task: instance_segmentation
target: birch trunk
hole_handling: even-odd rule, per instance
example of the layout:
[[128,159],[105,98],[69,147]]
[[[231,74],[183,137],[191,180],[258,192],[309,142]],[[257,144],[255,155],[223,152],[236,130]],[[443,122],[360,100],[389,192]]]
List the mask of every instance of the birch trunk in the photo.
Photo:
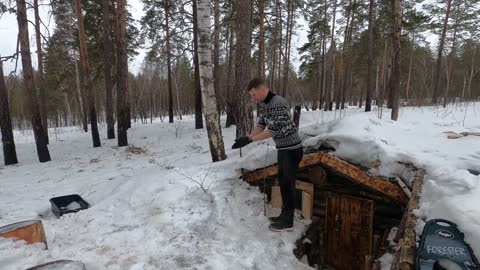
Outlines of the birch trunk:
[[211,51],[210,47],[211,43],[210,38],[210,9],[209,0],[197,0],[197,8],[198,30],[199,41],[198,48],[198,54],[200,65],[200,78],[205,115],[208,136],[211,154],[213,162],[224,160],[226,158],[220,123],[220,119],[217,107],[217,103],[214,88],[214,82],[211,59]]

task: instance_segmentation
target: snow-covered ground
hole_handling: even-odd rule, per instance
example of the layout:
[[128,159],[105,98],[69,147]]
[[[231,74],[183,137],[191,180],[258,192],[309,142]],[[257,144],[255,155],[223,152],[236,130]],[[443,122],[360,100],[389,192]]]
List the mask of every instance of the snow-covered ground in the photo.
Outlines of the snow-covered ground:
[[[0,226],[24,220],[42,218],[47,236],[48,251],[37,245],[26,245],[20,241],[0,238],[0,269],[16,270],[59,259],[69,259],[83,261],[88,270],[115,269],[311,269],[293,256],[294,242],[306,228],[309,222],[297,220],[294,232],[276,233],[269,231],[267,218],[263,214],[263,195],[257,190],[238,179],[240,168],[252,169],[275,163],[276,153],[271,140],[245,146],[241,159],[238,150],[231,150],[235,132],[234,128],[222,129],[228,157],[226,161],[211,164],[206,130],[194,130],[194,119],[187,117],[175,123],[134,124],[129,133],[130,148],[116,148],[116,140],[105,140],[106,128],[101,126],[102,148],[92,148],[90,134],[82,133],[77,127],[51,130],[49,150],[54,161],[42,164],[38,163],[31,134],[16,132],[16,143],[20,165],[0,167]],[[376,111],[366,114],[353,107],[343,112],[341,119],[338,112],[302,112],[301,132],[305,145],[312,147],[326,141],[337,149],[333,154],[359,164],[368,165],[379,158],[381,165],[373,172],[387,176],[401,174],[403,169],[397,162],[410,162],[427,170],[420,209],[417,214],[421,218],[447,218],[459,224],[476,253],[480,254],[480,178],[470,173],[465,169],[480,169],[480,137],[472,136],[451,140],[442,132],[480,131],[480,104],[443,107],[401,108],[399,122],[390,121],[388,110],[380,120]],[[79,194],[93,206],[76,214],[67,214],[58,219],[51,213],[49,198],[68,194]],[[272,208],[267,208],[267,215],[277,214]],[[202,182],[206,192],[195,182]]]

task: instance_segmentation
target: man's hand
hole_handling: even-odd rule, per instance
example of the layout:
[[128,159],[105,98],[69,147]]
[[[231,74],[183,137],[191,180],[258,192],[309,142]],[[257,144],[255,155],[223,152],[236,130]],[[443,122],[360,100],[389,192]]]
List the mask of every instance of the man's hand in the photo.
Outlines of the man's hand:
[[247,145],[253,141],[250,139],[252,138],[244,136],[246,137],[241,137],[235,140],[235,142],[232,147],[232,149],[235,149],[243,147]]

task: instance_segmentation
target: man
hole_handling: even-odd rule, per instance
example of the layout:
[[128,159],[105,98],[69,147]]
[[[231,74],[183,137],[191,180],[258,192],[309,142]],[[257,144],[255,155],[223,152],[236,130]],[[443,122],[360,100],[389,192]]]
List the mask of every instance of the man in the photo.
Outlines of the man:
[[273,137],[278,153],[277,157],[278,167],[278,177],[283,203],[282,213],[277,217],[271,217],[268,219],[272,222],[269,227],[272,231],[288,231],[293,229],[296,190],[295,188],[296,174],[300,162],[303,156],[303,147],[296,127],[292,120],[286,100],[282,97],[271,92],[265,83],[261,79],[255,78],[249,82],[247,89],[250,95],[259,105],[259,112],[257,127],[248,136],[238,138],[232,147],[233,149],[240,148],[254,141],[258,141]]

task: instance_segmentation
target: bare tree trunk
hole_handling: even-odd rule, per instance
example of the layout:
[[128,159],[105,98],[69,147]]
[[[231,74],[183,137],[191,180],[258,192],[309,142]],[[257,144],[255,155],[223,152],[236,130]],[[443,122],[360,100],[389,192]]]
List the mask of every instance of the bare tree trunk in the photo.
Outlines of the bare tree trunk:
[[[233,96],[233,87],[232,83],[234,74],[233,66],[233,62],[235,58],[234,33],[234,26],[232,22],[230,23],[229,51],[227,77],[227,89],[228,97],[232,96]],[[233,124],[235,124],[235,115],[234,117],[235,108],[234,101],[227,97],[226,102],[226,110],[227,116],[226,123],[226,127],[230,127]],[[232,9],[232,18],[234,13]]]
[[367,112],[371,111],[371,99],[372,91],[373,85],[372,87],[373,67],[373,10],[374,0],[370,0],[369,3],[369,14],[368,37],[368,52],[367,73],[366,98],[365,111]]
[[194,63],[195,69],[194,73],[195,79],[195,129],[203,129],[202,108],[202,98],[200,82],[198,54],[198,34],[197,11],[197,4],[196,0],[192,0],[193,2],[193,23],[194,31],[193,36],[194,34]]
[[18,162],[17,158],[11,119],[10,112],[8,97],[5,81],[3,70],[3,63],[0,59],[0,128],[2,139],[3,150],[4,164],[7,165],[17,164]]
[[170,36],[169,21],[170,13],[169,15],[170,4],[170,0],[166,0],[164,9],[165,13],[165,25],[166,43],[167,65],[168,90],[168,94],[169,118],[169,123],[174,123],[173,106],[172,82],[171,79],[171,55]]
[[214,87],[216,97],[217,101],[217,107],[219,114],[221,113],[220,104],[220,79],[219,54],[220,54],[219,50],[220,44],[219,45],[220,27],[220,15],[219,0],[214,0],[214,49],[213,53],[214,57],[213,69]]
[[[344,109],[344,102],[347,83],[348,71],[348,55],[347,57],[348,52],[350,32],[350,28],[353,23],[354,16],[355,10],[352,8],[355,4],[356,0],[352,4],[351,0],[349,2],[346,18],[347,16],[347,19],[344,36],[344,40],[342,48],[340,67],[343,67],[343,72],[341,75],[341,84],[338,95],[339,98],[336,103],[336,109]],[[352,19],[350,21],[350,14]]]
[[288,0],[287,9],[287,24],[285,45],[284,64],[283,90],[282,93],[285,98],[287,98],[288,79],[289,75],[290,54],[291,40],[293,24],[293,5],[292,0]]
[[116,21],[116,48],[117,70],[116,74],[117,80],[117,138],[119,147],[126,146],[128,145],[127,131],[128,127],[127,122],[128,113],[127,108],[127,87],[128,65],[127,59],[126,36],[126,0],[117,0]]
[[201,62],[200,73],[202,87],[202,92],[204,104],[207,129],[211,154],[213,162],[224,160],[226,158],[220,123],[220,119],[217,108],[216,99],[213,83],[214,80],[212,72],[210,43],[210,9],[209,0],[197,0],[198,26],[200,40],[198,49],[200,64]]
[[34,0],[35,27],[36,37],[37,55],[38,67],[38,71],[39,75],[38,76],[39,82],[38,82],[40,97],[40,108],[42,123],[44,130],[47,145],[49,143],[48,130],[48,114],[47,107],[45,83],[44,79],[43,62],[43,56],[41,43],[40,20],[38,6],[38,0]]
[[336,47],[334,37],[335,22],[336,12],[337,2],[338,1],[334,0],[333,15],[332,21],[331,42],[331,58],[332,63],[331,65],[330,92],[328,102],[325,107],[325,111],[329,110],[332,111],[333,109],[333,105],[335,85],[335,75],[336,53]]
[[379,93],[379,65],[377,62],[376,67],[376,72],[375,87],[375,91],[374,95],[375,101],[375,103],[378,107]]
[[106,115],[107,129],[107,139],[114,139],[115,137],[114,121],[113,112],[113,92],[112,69],[112,63],[114,47],[111,38],[112,29],[110,24],[111,16],[109,1],[102,1],[103,9],[103,66],[104,70],[105,90]]
[[446,34],[447,29],[448,21],[450,14],[452,0],[447,0],[447,8],[444,21],[442,32],[439,41],[439,46],[437,58],[437,63],[435,69],[436,71],[434,81],[434,85],[432,102],[436,104],[437,103],[440,74],[442,60],[443,50]]
[[401,9],[401,0],[392,0],[392,4],[394,13],[393,38],[393,50],[392,73],[390,83],[390,87],[392,94],[392,108],[391,119],[395,121],[399,120],[398,119],[399,105],[399,99],[400,77],[400,45],[401,23],[402,16]]
[[30,46],[29,42],[28,25],[25,0],[17,0],[17,18],[19,33],[20,44],[24,82],[27,93],[27,98],[28,106],[31,111],[31,122],[35,138],[38,157],[40,162],[46,162],[51,160],[41,120],[39,104],[38,103],[33,74],[33,70],[31,60]]
[[235,122],[237,126],[237,135],[244,136],[250,132],[253,126],[253,114],[252,105],[246,89],[250,76],[250,64],[251,46],[250,42],[251,26],[250,14],[251,10],[251,0],[237,0],[237,6],[236,33],[235,66],[235,90],[236,99]]
[[259,18],[259,59],[257,76],[263,79],[265,75],[265,48],[264,43],[265,45],[264,20],[264,12],[265,0],[258,0]]
[[[447,82],[446,89],[444,94],[444,98],[443,107],[445,108],[447,103],[447,99],[452,79],[453,67],[454,67],[456,50],[456,40],[458,25],[459,18],[460,8],[461,1],[457,1],[456,13],[455,18],[454,28],[454,32],[452,44],[452,49],[450,53],[448,58],[447,69]],[[455,99],[455,94],[454,97]]]
[[473,55],[471,64],[469,77],[468,81],[467,96],[469,100],[471,97],[471,87],[474,76],[478,72],[474,71],[474,63],[476,52],[477,46],[478,45],[474,44],[473,53]]
[[88,132],[88,125],[87,110],[87,106],[86,99],[84,91],[85,89],[84,84],[85,84],[83,76],[81,76],[81,74],[80,70],[82,69],[80,60],[75,65],[76,76],[77,90],[78,93],[81,112],[82,124],[84,132]]
[[278,28],[279,39],[280,37],[278,44],[278,67],[277,74],[278,72],[277,78],[276,85],[274,88],[279,94],[282,89],[281,88],[281,81],[282,75],[281,77],[282,59],[282,47],[283,33],[282,8],[282,4],[281,0],[279,0],[277,5],[278,7],[278,13],[277,17],[279,20]]
[[81,8],[81,0],[76,0],[75,3],[77,19],[78,27],[79,42],[80,52],[80,60],[82,69],[80,71],[80,76],[84,78],[85,85],[85,92],[87,93],[88,105],[93,145],[95,147],[100,147],[101,144],[98,131],[96,110],[95,107],[95,98],[93,94],[92,77],[91,79],[89,58],[87,52],[83,19]]
[[320,97],[319,108],[321,111],[324,101],[324,96],[327,96],[326,83],[326,52],[327,26],[326,28],[327,22],[327,8],[328,10],[327,4],[327,0],[324,0],[324,23],[322,36],[322,65],[321,70],[322,68],[321,81],[321,92]]
[[411,74],[413,61],[413,57],[415,49],[415,32],[413,32],[412,35],[412,50],[410,56],[409,63],[409,67],[407,83],[406,88],[406,97],[405,97],[408,104],[409,96],[409,92],[411,80]]
[[175,86],[175,90],[177,105],[177,112],[179,116],[179,119],[182,120],[182,112],[180,106],[179,91],[178,82],[180,78],[179,79],[180,74],[179,70],[179,66],[178,59],[176,63]]
[[275,24],[273,36],[273,54],[272,58],[273,58],[272,62],[271,75],[271,80],[270,85],[271,87],[275,87],[276,77],[277,57],[277,48],[278,44],[279,28],[279,22],[280,18],[279,13],[279,0],[275,0]]
[[444,93],[443,103],[443,107],[445,108],[447,103],[447,98],[449,91],[450,87],[451,71],[449,67],[451,65],[450,62],[452,60],[450,54],[447,58],[447,62],[445,67],[446,71],[446,85]]

